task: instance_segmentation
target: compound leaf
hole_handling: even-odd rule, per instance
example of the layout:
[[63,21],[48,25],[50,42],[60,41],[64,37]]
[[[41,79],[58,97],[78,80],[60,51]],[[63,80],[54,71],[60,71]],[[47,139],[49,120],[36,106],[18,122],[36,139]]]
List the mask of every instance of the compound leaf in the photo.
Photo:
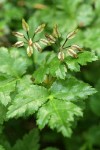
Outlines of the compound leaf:
[[61,132],[64,136],[69,137],[70,137],[72,132],[71,128],[71,124],[74,120],[74,116],[82,116],[82,112],[80,108],[76,105],[71,102],[67,102],[63,100],[63,101],[56,99],[51,99],[51,100],[40,108],[37,115],[37,124],[38,124],[40,129],[44,128],[46,124],[47,126],[47,123],[50,127],[52,129],[56,128],[58,132]]
[[86,83],[83,82],[78,80],[74,77],[70,76],[67,76],[67,79],[65,81],[61,80],[57,80],[57,81],[52,84],[54,85],[52,85],[50,90],[52,95],[54,95],[52,96],[58,99],[61,99],[69,101],[74,101],[87,98],[88,95],[93,95],[91,94],[96,93],[96,90]]
[[89,62],[96,61],[97,60],[97,56],[95,56],[95,54],[93,52],[85,51],[83,52],[79,54],[78,53],[78,58],[67,57],[65,60],[65,62],[70,70],[73,71],[77,71],[75,72],[80,71],[80,65],[84,66],[85,65]]
[[[24,115],[27,116],[34,113],[36,111],[37,111],[40,106],[47,101],[48,96],[48,92],[47,89],[41,86],[35,85],[29,84],[31,85],[25,86],[24,82],[23,84],[21,84],[19,82],[19,90],[18,90],[19,92],[15,97],[13,101],[12,105],[9,106],[7,116],[9,118],[24,116]],[[25,87],[22,86],[24,85]]]

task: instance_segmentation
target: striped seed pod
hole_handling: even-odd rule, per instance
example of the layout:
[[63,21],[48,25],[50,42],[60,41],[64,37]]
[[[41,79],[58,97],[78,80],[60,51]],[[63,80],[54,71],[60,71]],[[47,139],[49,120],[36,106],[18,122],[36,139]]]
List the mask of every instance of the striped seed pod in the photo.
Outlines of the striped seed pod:
[[56,41],[56,39],[51,35],[46,34],[45,36],[50,43],[55,43]]
[[36,42],[34,42],[33,45],[35,49],[41,52],[42,50],[41,46]]
[[79,46],[75,44],[76,45],[72,45],[71,47],[72,49],[82,51],[82,48]]
[[64,59],[64,52],[59,52],[58,55],[58,60],[59,58],[62,62]]
[[44,30],[45,26],[45,24],[40,24],[42,25],[38,26],[34,33],[36,34],[42,32]]
[[67,39],[71,39],[74,38],[78,30],[78,29],[74,31],[69,33],[67,36]]
[[60,36],[58,30],[58,26],[56,24],[53,29],[53,35],[55,38],[59,38]]
[[49,45],[49,41],[45,39],[40,39],[40,43],[44,44],[45,45]]
[[12,32],[13,35],[20,38],[24,38],[24,34],[19,32]]
[[19,41],[17,42],[12,46],[16,47],[20,47],[24,46],[24,42],[23,41]]
[[67,51],[70,56],[76,58],[78,57],[77,54],[73,49],[69,48],[68,51]]
[[22,25],[23,29],[27,32],[29,31],[29,26],[23,18],[22,21]]
[[32,46],[28,46],[27,49],[27,55],[30,57],[33,53],[33,47]]

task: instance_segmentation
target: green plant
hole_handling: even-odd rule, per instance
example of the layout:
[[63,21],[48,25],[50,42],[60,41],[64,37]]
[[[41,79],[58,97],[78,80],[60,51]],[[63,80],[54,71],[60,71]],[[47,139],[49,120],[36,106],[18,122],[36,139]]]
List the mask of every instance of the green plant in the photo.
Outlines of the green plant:
[[[63,36],[59,32],[57,26],[54,26],[52,34],[46,34],[45,37],[47,38],[43,38],[34,42],[33,40],[36,34],[44,30],[45,24],[40,25],[35,31],[32,38],[30,38],[29,31],[29,27],[27,23],[23,19],[22,23],[23,27],[26,32],[26,35],[18,32],[14,32],[14,35],[25,40],[14,44],[14,46],[20,47],[24,45],[24,43],[28,44],[27,51],[28,57],[23,49],[18,49],[14,48],[10,49],[10,51],[6,48],[1,47],[0,50],[0,117],[1,115],[0,122],[0,131],[2,136],[3,124],[12,118],[21,118],[19,117],[27,118],[34,115],[36,119],[35,119],[39,129],[43,129],[47,125],[52,129],[56,129],[57,131],[62,133],[64,137],[70,137],[72,133],[72,129],[83,114],[84,104],[84,100],[90,95],[96,93],[96,90],[89,85],[89,84],[82,81],[75,76],[75,72],[80,72],[80,67],[85,65],[89,62],[96,61],[97,57],[93,51],[88,51],[81,48],[78,45],[70,43],[67,47],[66,43],[76,35],[76,30],[68,34],[67,38],[63,39]],[[13,150],[21,149],[24,145],[24,143],[28,137],[26,135],[23,141],[17,141],[19,147],[18,149],[16,145],[15,148],[9,148]],[[43,47],[46,43],[46,48],[50,47],[53,49],[50,51],[44,51],[40,54],[40,49],[42,49],[40,43],[43,43]],[[5,148],[7,144],[6,144],[1,141],[1,143]],[[31,132],[29,137],[33,136]],[[31,150],[31,146],[27,149]],[[3,150],[2,145],[1,148]]]

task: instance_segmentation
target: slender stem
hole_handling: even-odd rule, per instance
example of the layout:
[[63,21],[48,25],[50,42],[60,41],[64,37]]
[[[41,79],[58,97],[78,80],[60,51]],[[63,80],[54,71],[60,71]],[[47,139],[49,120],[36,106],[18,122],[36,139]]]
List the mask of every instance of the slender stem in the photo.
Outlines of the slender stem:
[[68,40],[68,38],[66,38],[62,46],[63,48],[64,46]]
[[27,42],[29,40],[24,36],[24,38]]
[[32,37],[32,42],[36,34],[34,33]]
[[71,47],[71,45],[70,45],[66,47],[63,47],[63,49],[65,49]]
[[29,36],[29,32],[27,31],[28,40],[30,37]]

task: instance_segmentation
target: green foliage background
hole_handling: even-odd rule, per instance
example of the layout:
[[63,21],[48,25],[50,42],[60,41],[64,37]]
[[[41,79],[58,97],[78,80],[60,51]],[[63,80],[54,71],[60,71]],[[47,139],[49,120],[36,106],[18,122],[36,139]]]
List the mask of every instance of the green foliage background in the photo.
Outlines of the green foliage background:
[[[100,150],[100,0],[12,0],[14,1],[6,0],[1,0],[0,3],[0,70],[0,150],[71,150]],[[22,31],[21,22],[22,18],[25,18],[31,27],[30,34],[32,34],[36,27],[42,23],[46,23],[47,27],[45,32],[51,33],[54,24],[58,24],[59,29],[64,39],[68,33],[78,27],[79,31],[75,39],[70,42],[79,44],[84,50],[76,61],[69,58],[64,61],[68,66],[69,70],[72,71],[72,76],[68,73],[67,76],[68,80],[62,84],[62,79],[66,79],[66,70],[64,73],[64,68],[57,59],[55,62],[56,57],[54,53],[51,52],[51,47],[49,48],[44,47],[44,53],[41,54],[34,52],[34,62],[37,66],[32,66],[32,60],[27,57],[25,48],[15,49],[17,48],[12,48],[12,44],[17,40],[11,33],[13,31]],[[43,80],[45,75],[48,71],[49,66],[49,73],[54,77],[60,78],[55,82],[53,84],[48,92],[46,88],[39,86]],[[68,117],[67,124],[62,128],[62,124],[53,106],[62,108],[60,116],[63,116],[63,123],[65,123],[65,118]],[[30,73],[36,78],[35,82],[39,85],[32,85],[32,81],[30,79]],[[48,59],[51,54],[52,53],[52,56],[48,62],[42,61],[47,57]],[[48,98],[52,100],[52,95],[55,100],[45,104]],[[30,100],[29,106],[25,107],[28,101],[28,97]],[[34,67],[39,67],[33,74]],[[67,102],[59,100],[67,98]],[[82,112],[81,109],[83,109],[83,117],[78,118],[78,116],[82,116]],[[86,97],[90,94],[95,93],[93,96]],[[33,90],[38,94],[32,95]],[[40,33],[37,38],[43,37]],[[28,76],[24,76],[26,72],[28,72]],[[68,91],[64,90],[68,85]],[[15,100],[11,104],[11,99]],[[73,102],[75,98],[78,101]],[[45,106],[41,107],[44,102]],[[38,130],[38,126],[42,130]],[[58,130],[50,130],[55,128]],[[60,130],[60,134],[56,132]],[[45,117],[45,112],[48,112]],[[94,87],[98,92],[96,93]],[[45,127],[46,123],[49,125]],[[63,93],[60,93],[61,89]],[[80,99],[86,99],[85,101]],[[51,111],[51,105],[53,109]],[[32,115],[34,112],[36,115]],[[37,123],[35,122],[37,117]],[[70,126],[72,126],[72,131],[70,127]],[[40,99],[37,100],[38,96]],[[37,115],[36,113],[39,108]],[[71,134],[73,129],[73,134]],[[27,93],[28,90],[29,96]]]

